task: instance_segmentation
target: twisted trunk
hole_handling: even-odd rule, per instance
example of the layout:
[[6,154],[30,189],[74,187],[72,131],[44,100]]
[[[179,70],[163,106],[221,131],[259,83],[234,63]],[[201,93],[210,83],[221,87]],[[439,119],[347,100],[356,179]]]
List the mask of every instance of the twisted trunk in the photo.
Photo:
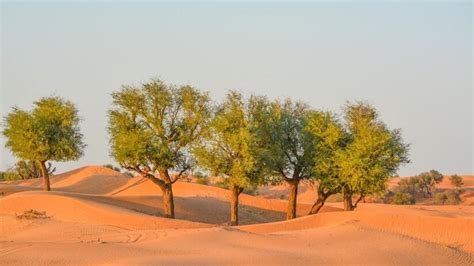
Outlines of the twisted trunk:
[[231,193],[231,197],[230,201],[231,207],[231,226],[235,226],[238,225],[238,210],[239,200],[239,196],[243,190],[244,189],[238,186],[232,186],[230,191]]
[[324,193],[322,190],[321,192],[318,188],[318,196],[317,200],[313,205],[308,215],[313,215],[318,213],[323,206],[324,206],[325,202],[330,195],[332,195],[332,193],[328,192]]
[[49,174],[47,168],[45,164],[45,161],[38,161],[40,166],[41,173],[43,178],[43,190],[46,191],[50,191],[50,185]]

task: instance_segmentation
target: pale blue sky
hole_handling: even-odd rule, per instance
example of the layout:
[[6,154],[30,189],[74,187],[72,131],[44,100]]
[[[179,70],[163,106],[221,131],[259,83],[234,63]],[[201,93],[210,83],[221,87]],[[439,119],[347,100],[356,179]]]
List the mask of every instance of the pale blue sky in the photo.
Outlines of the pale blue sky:
[[[445,173],[473,173],[472,5],[468,1],[449,3],[361,3],[227,3],[223,4],[155,3],[48,3],[25,3],[3,2],[1,6],[1,117],[13,107],[30,108],[33,101],[43,96],[60,95],[76,103],[83,120],[81,126],[88,146],[82,159],[76,162],[57,164],[60,171],[88,164],[105,164],[113,161],[108,155],[108,140],[106,132],[106,111],[110,105],[110,93],[124,84],[135,84],[157,77],[176,84],[188,83],[210,92],[217,101],[229,89],[237,89],[248,95],[252,93],[267,95],[272,98],[288,97],[305,101],[313,107],[338,111],[347,100],[367,100],[378,108],[383,119],[393,128],[402,128],[404,139],[411,144],[411,163],[400,170],[400,175],[410,175],[430,169],[437,169]],[[0,170],[14,163],[15,159],[4,147],[4,139],[0,137]]]

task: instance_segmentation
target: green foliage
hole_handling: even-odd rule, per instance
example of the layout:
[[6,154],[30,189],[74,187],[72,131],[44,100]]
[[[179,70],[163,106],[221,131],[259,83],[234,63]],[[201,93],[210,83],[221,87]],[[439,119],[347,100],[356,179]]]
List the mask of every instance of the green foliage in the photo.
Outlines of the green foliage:
[[318,189],[320,194],[331,195],[341,190],[341,184],[339,178],[339,171],[340,169],[337,160],[336,154],[343,149],[347,140],[347,135],[342,126],[333,114],[329,112],[312,111],[309,116],[307,125],[305,129],[313,137],[312,142],[313,148],[315,152],[313,153],[313,172],[314,180],[318,181]]
[[455,191],[444,191],[446,192],[442,192],[436,193],[434,195],[434,200],[435,204],[446,205],[456,205],[460,203],[461,201],[461,199],[459,193]]
[[[110,135],[111,155],[124,167],[151,179],[156,173],[161,172],[160,176],[152,180],[161,186],[165,184],[174,183],[182,174],[190,169],[193,162],[189,152],[191,145],[199,141],[207,127],[211,112],[208,93],[202,93],[189,86],[179,86],[167,85],[159,80],[152,80],[151,82],[143,84],[139,87],[125,86],[119,91],[112,94],[113,105],[108,114],[109,118],[108,130]],[[180,172],[173,181],[168,173],[169,168]]]
[[443,179],[443,175],[439,172],[435,170],[431,170],[428,172],[424,172],[416,176],[416,186],[419,192],[420,192],[425,196],[430,195],[428,196],[432,196],[433,192],[434,187],[435,188],[436,184],[439,184]]
[[408,193],[399,192],[395,193],[392,199],[392,204],[403,205],[410,205],[415,204],[415,198],[410,194]]
[[462,177],[457,175],[454,175],[450,176],[450,181],[453,186],[458,189],[462,188],[463,184],[464,185]]
[[259,161],[261,150],[258,145],[255,132],[255,122],[251,108],[253,98],[247,101],[243,99],[242,95],[232,90],[227,96],[223,103],[218,106],[215,115],[205,136],[205,141],[196,145],[194,151],[201,166],[209,170],[214,174],[218,175],[222,175],[228,180],[227,186],[235,186],[248,189],[263,182],[263,169]]
[[5,118],[5,128],[2,132],[7,139],[6,147],[10,149],[14,155],[24,160],[49,161],[47,160],[60,161],[76,160],[82,156],[85,145],[83,144],[79,126],[79,118],[75,106],[70,102],[58,97],[45,97],[34,103],[35,108],[31,111],[25,111],[15,107]]
[[347,138],[344,149],[337,150],[335,157],[339,168],[338,174],[343,184],[343,193],[366,195],[373,193],[384,191],[389,177],[393,176],[401,165],[409,162],[408,157],[408,145],[403,142],[400,130],[391,130],[379,119],[378,114],[375,108],[365,103],[360,102],[353,104],[346,104],[344,111],[344,119]]
[[6,172],[2,171],[0,171],[0,180],[5,180],[5,176]]
[[315,150],[313,144],[313,136],[309,131],[304,130],[307,126],[309,116],[311,112],[308,106],[300,102],[293,102],[288,99],[284,102],[275,102],[269,103],[264,99],[259,99],[254,106],[254,112],[257,113],[256,118],[258,125],[256,132],[258,141],[263,148],[262,156],[262,160],[271,177],[270,181],[273,183],[280,183],[284,181],[296,181],[314,178],[313,171]]
[[4,175],[3,179],[7,181],[21,180],[22,179],[20,175],[14,171],[10,169],[5,172],[4,171]]

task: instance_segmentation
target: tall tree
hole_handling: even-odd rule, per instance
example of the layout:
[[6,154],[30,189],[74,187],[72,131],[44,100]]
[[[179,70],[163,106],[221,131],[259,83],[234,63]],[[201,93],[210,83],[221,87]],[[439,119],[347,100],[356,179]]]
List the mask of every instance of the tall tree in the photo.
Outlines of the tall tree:
[[50,188],[49,172],[45,162],[49,161],[63,161],[76,160],[82,156],[85,145],[82,141],[82,135],[80,132],[78,112],[74,104],[59,97],[45,97],[34,103],[34,108],[30,111],[26,111],[15,107],[5,118],[5,128],[2,132],[7,139],[6,147],[10,149],[14,155],[24,160],[29,160],[36,161],[39,165],[44,182],[43,189],[49,192]]
[[341,183],[339,177],[339,167],[336,158],[336,154],[344,148],[347,141],[347,135],[342,126],[336,118],[335,115],[329,112],[317,111],[312,111],[309,117],[306,129],[313,137],[313,144],[314,154],[313,158],[314,162],[314,177],[313,181],[317,182],[317,190],[318,196],[317,200],[313,205],[309,213],[310,214],[317,214],[323,206],[328,197],[339,192],[341,188]]
[[[204,132],[207,127],[211,112],[208,93],[203,93],[189,86],[182,86],[178,87],[166,84],[159,80],[153,80],[138,87],[128,86],[123,86],[121,90],[112,94],[113,105],[109,113],[109,131],[111,147],[111,154],[122,167],[136,172],[159,186],[163,193],[164,212],[166,217],[174,218],[174,203],[172,185],[191,168],[193,159],[190,155],[190,146],[201,140]],[[178,171],[176,175],[172,176],[170,171]]]
[[195,150],[200,165],[209,170],[214,174],[221,175],[225,177],[230,190],[231,216],[231,225],[238,225],[238,214],[239,196],[245,188],[250,189],[254,188],[263,182],[263,169],[258,161],[260,149],[255,134],[255,123],[251,109],[252,99],[245,101],[242,95],[234,91],[230,91],[223,103],[218,106],[214,117],[210,125],[210,129],[206,135],[206,141],[199,144]]
[[287,219],[292,219],[296,217],[298,185],[303,180],[310,179],[313,177],[314,155],[314,149],[312,145],[312,135],[304,129],[307,123],[309,112],[308,106],[302,103],[287,100],[284,102],[274,102],[270,104],[259,103],[258,107],[260,125],[257,130],[260,140],[264,147],[263,158],[264,165],[268,170],[272,178],[272,182],[276,183],[287,182],[289,189],[289,194],[287,212]]
[[[379,119],[378,114],[375,108],[363,102],[359,102],[352,104],[347,104],[344,109],[344,119],[348,137],[348,141],[344,149],[338,151],[336,155],[337,164],[339,165],[339,177],[342,183],[342,191],[344,198],[344,210],[353,210],[364,197],[369,194],[384,191],[387,182],[390,176],[394,175],[402,163],[408,163],[408,150],[409,146],[403,142],[399,129],[391,130]],[[360,195],[353,205],[352,198],[354,194]]]

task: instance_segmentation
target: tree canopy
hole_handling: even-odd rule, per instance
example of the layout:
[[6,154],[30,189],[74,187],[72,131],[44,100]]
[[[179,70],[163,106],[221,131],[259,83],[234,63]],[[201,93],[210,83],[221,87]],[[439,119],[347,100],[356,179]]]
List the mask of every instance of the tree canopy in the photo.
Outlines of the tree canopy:
[[45,190],[50,190],[49,179],[45,164],[46,161],[62,161],[77,160],[82,156],[85,145],[82,141],[82,135],[80,132],[78,112],[73,103],[65,100],[59,97],[46,97],[34,102],[34,109],[30,111],[22,110],[16,107],[5,117],[3,134],[7,138],[6,147],[10,149],[14,155],[23,160],[31,160],[36,161],[40,164],[45,182],[44,187]]
[[348,137],[342,126],[333,113],[320,111],[313,111],[309,116],[307,127],[304,129],[307,131],[313,136],[313,144],[314,154],[313,159],[314,163],[313,168],[313,181],[317,182],[318,199],[311,209],[310,214],[316,214],[322,207],[329,196],[340,191],[341,187],[341,182],[339,176],[340,168],[338,164],[336,155],[344,148]]
[[[111,154],[122,167],[135,171],[158,185],[167,196],[164,201],[166,217],[174,217],[171,184],[175,183],[183,174],[190,170],[193,163],[193,159],[190,153],[191,146],[201,139],[206,129],[211,115],[210,102],[208,94],[201,92],[190,86],[180,86],[168,85],[159,80],[153,80],[138,87],[130,86],[123,86],[121,90],[112,94],[113,104],[109,112],[109,124],[108,129],[110,137]],[[169,171],[179,172],[173,177]]]
[[313,158],[315,150],[312,144],[312,135],[305,130],[310,112],[310,108],[306,104],[299,102],[294,102],[288,99],[283,102],[276,101],[269,103],[264,99],[260,99],[255,106],[255,110],[258,114],[259,126],[257,130],[258,137],[263,148],[262,157],[262,161],[268,172],[272,183],[277,183],[286,182],[289,186],[289,195],[287,215],[287,219],[291,219],[296,217],[296,208],[298,184],[302,180],[313,178],[313,168],[314,162]]
[[205,138],[205,141],[196,146],[195,153],[201,166],[209,170],[214,174],[223,176],[227,178],[226,182],[231,190],[231,223],[236,226],[238,222],[238,195],[245,189],[253,189],[264,181],[264,169],[262,165],[259,161],[261,157],[260,153],[262,150],[257,143],[259,143],[255,132],[257,124],[254,118],[252,107],[252,103],[257,98],[253,97],[246,101],[241,94],[235,91],[230,91],[223,102],[218,106]]
[[[345,196],[345,209],[350,210],[356,207],[358,202],[366,195],[377,192],[383,191],[389,178],[396,173],[401,164],[409,163],[408,156],[408,151],[409,145],[405,144],[402,139],[400,129],[391,130],[381,121],[375,108],[363,102],[349,103],[344,107],[344,124],[347,135],[347,142],[344,148],[337,152],[336,158],[339,169],[338,173],[342,183],[342,191]],[[354,206],[352,203],[352,194],[358,194],[359,197]]]

